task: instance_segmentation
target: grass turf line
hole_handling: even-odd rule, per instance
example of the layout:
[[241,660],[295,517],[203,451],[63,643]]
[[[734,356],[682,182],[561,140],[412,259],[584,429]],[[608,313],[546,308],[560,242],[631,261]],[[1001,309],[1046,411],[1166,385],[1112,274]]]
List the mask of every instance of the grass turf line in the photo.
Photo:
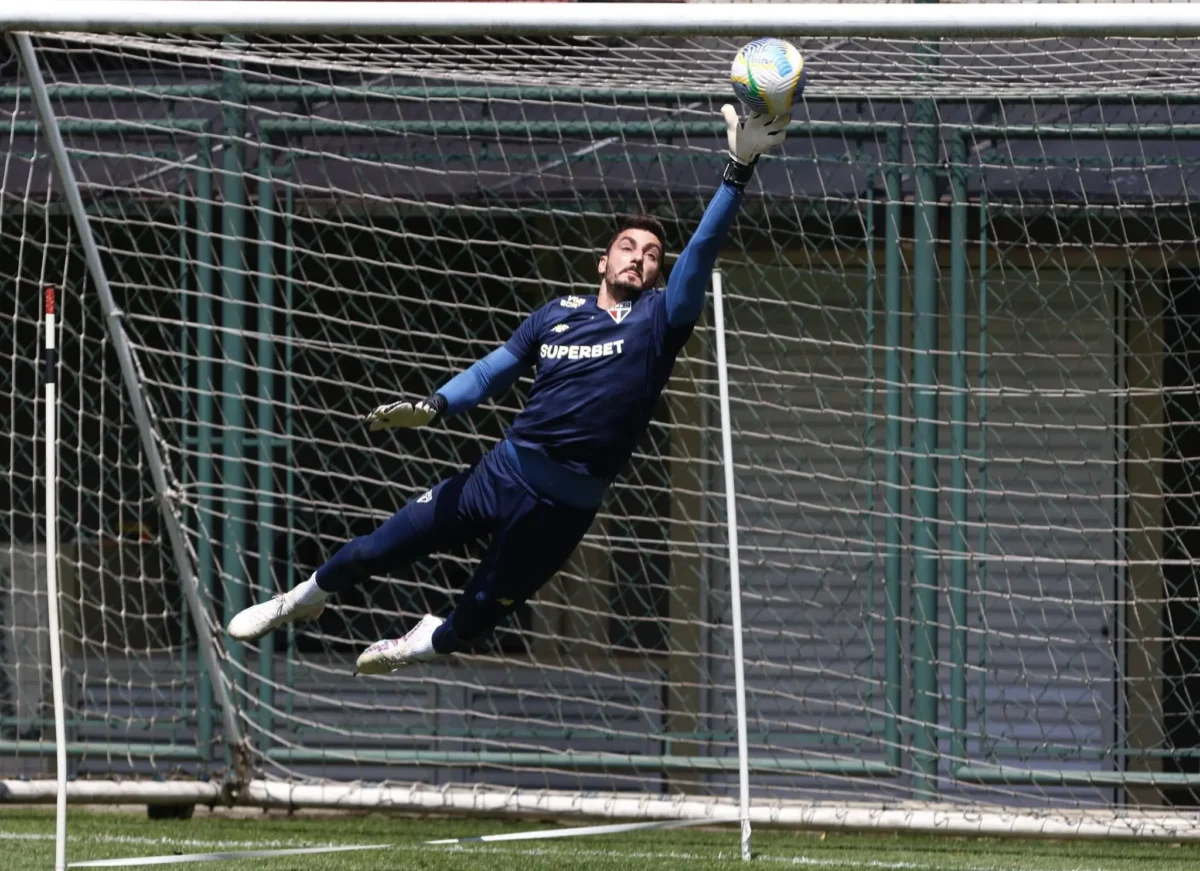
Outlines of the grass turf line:
[[[667,830],[544,842],[487,843],[458,846],[426,846],[424,840],[547,828],[546,823],[472,819],[440,820],[381,815],[295,816],[278,813],[249,816],[200,815],[190,821],[150,821],[141,813],[70,810],[68,861],[168,854],[374,843],[395,843],[393,850],[228,862],[155,866],[160,869],[240,871],[393,871],[398,868],[425,871],[547,871],[568,868],[584,871],[695,871],[741,867],[736,828]],[[824,837],[810,833],[761,829],[754,834],[756,865],[763,869],[808,868],[817,871],[1144,871],[1193,871],[1200,866],[1200,846],[1099,841],[1059,842],[826,833]],[[53,866],[53,810],[0,810],[0,866],[7,871],[43,871]]]

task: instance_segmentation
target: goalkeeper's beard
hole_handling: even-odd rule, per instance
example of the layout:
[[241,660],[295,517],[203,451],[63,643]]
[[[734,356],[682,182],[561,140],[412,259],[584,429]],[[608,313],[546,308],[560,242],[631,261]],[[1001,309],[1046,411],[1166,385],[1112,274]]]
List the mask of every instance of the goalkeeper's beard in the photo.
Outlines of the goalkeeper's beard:
[[605,285],[609,294],[615,301],[620,302],[634,299],[644,291],[646,278],[645,273],[641,274],[642,283],[635,284],[621,279],[622,272],[609,271],[605,278]]
[[635,299],[643,290],[643,286],[618,280],[605,283],[610,295],[615,301],[620,302]]

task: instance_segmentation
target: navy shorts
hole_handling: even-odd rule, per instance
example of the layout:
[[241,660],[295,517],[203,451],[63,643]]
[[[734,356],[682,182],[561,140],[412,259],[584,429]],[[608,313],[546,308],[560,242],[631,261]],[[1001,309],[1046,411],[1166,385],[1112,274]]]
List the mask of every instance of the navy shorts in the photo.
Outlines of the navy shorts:
[[332,593],[376,575],[390,574],[433,552],[446,550],[490,536],[490,543],[465,590],[460,595],[436,647],[454,649],[456,640],[470,641],[488,631],[553,577],[573,552],[590,527],[597,509],[567,506],[538,495],[525,480],[501,443],[472,467],[440,483],[408,503],[372,533],[350,541],[316,572],[318,586]]

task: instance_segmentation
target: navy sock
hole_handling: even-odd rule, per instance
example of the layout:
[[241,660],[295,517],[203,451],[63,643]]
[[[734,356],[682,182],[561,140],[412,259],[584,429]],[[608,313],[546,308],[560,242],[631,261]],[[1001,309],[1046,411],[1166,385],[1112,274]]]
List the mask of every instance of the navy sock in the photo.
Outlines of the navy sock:
[[446,620],[443,624],[436,629],[432,637],[432,644],[433,648],[437,653],[445,655],[455,653],[457,649],[457,637],[455,633],[452,618]]
[[325,584],[322,583],[322,565],[313,575],[317,587],[326,593],[333,593],[338,592],[338,588],[331,583],[327,574]]

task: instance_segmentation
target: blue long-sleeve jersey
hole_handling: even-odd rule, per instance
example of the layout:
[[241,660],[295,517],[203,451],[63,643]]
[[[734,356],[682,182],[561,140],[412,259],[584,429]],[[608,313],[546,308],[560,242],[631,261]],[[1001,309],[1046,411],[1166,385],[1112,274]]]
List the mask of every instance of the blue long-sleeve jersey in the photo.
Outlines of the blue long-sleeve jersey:
[[741,202],[741,191],[726,182],[713,197],[697,230],[673,267],[666,290],[647,291],[608,312],[599,308],[597,295],[559,297],[532,313],[504,345],[437,390],[447,401],[446,415],[456,414],[504,391],[532,366],[538,367],[528,401],[506,434],[509,442],[526,455],[547,460],[550,468],[564,468],[579,483],[612,481],[631,455],[670,376],[675,361],[704,308],[706,288],[721,245]]

